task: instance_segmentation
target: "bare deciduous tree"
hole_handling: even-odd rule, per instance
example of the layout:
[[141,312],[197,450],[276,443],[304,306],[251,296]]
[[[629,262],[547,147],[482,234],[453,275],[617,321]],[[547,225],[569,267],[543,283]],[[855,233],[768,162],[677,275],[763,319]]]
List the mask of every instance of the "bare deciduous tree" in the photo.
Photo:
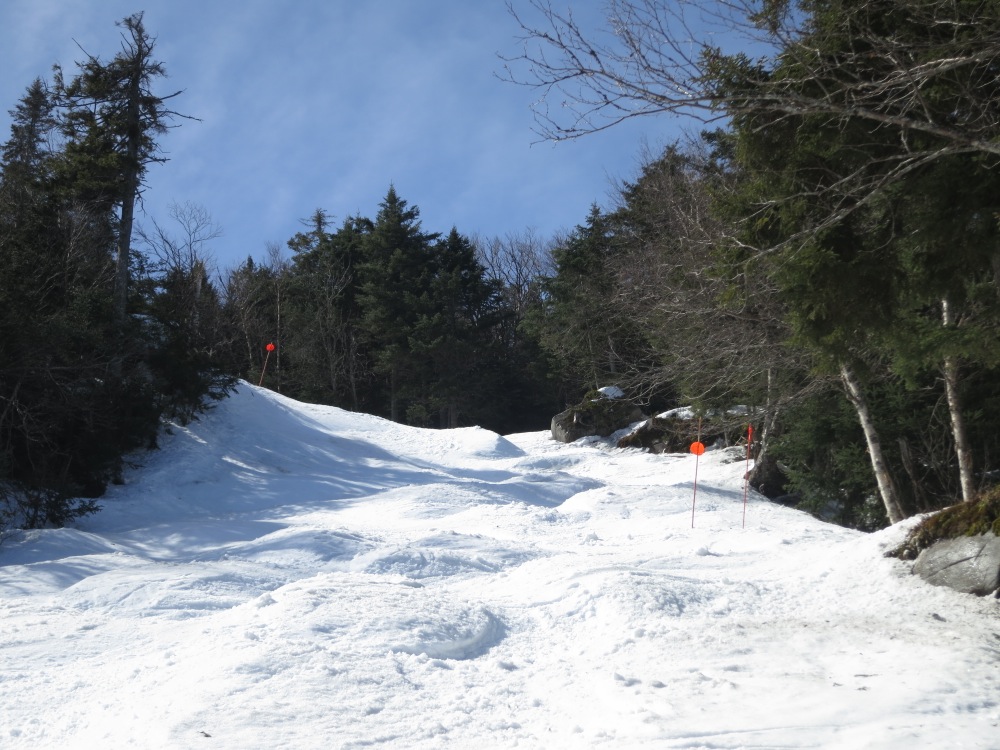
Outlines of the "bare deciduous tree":
[[546,140],[574,139],[641,116],[674,114],[706,124],[743,116],[765,117],[772,123],[784,118],[821,117],[833,122],[862,121],[895,139],[897,146],[821,187],[831,209],[819,228],[831,226],[904,177],[946,156],[972,153],[1000,157],[1000,83],[995,72],[1000,56],[1000,9],[988,3],[964,3],[957,0],[877,0],[838,7],[837,27],[826,31],[852,41],[833,49],[818,49],[811,10],[788,0],[608,0],[604,30],[583,28],[570,11],[560,12],[547,0],[525,0],[526,14],[508,5],[523,33],[521,54],[506,60],[504,79],[542,90],[534,106],[537,131]]
[[474,238],[478,261],[484,266],[486,279],[499,284],[505,310],[510,312],[509,318],[499,329],[505,346],[512,346],[518,327],[524,319],[530,307],[538,302],[540,292],[539,280],[552,271],[551,245],[540,238],[534,231],[529,229],[519,233],[509,233],[503,237],[496,237],[487,239]]
[[[539,131],[544,137],[559,140],[578,137],[639,116],[677,113],[709,121],[745,112],[766,110],[779,115],[827,115],[834,118],[861,118],[900,131],[901,147],[907,150],[906,133],[920,132],[935,136],[943,144],[938,151],[975,151],[1000,156],[1000,144],[995,137],[1000,118],[995,65],[1000,56],[1000,11],[993,4],[938,0],[882,0],[841,8],[843,27],[855,43],[833,55],[816,50],[805,35],[811,16],[790,0],[608,0],[604,32],[583,28],[569,11],[560,13],[548,0],[526,0],[537,21],[508,5],[524,34],[522,54],[507,60],[506,79],[542,89],[543,97],[535,106]],[[718,61],[725,55],[734,56],[758,72],[753,88],[730,92],[719,86]],[[945,119],[928,104],[926,89],[942,80],[965,106]],[[925,30],[925,43],[915,47],[910,40],[881,30],[899,20]],[[779,60],[796,75],[773,79],[766,74]],[[860,69],[870,72],[862,77],[853,72]]]

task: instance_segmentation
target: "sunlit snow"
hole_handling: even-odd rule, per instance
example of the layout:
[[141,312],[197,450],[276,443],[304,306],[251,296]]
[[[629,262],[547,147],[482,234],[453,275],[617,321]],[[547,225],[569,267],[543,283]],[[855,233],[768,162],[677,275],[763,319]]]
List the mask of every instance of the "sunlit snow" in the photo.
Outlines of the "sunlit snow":
[[290,748],[845,748],[1000,748],[1000,603],[930,586],[909,574],[908,564],[882,557],[903,528],[868,535],[832,526],[749,493],[745,527],[742,449],[708,451],[700,460],[693,529],[694,456],[647,454],[588,439],[563,446],[543,432],[502,437],[478,428],[430,432],[328,407],[305,405],[243,383],[236,394],[187,427],[178,426],[102,501],[103,511],[68,529],[29,532],[0,544],[0,748]]

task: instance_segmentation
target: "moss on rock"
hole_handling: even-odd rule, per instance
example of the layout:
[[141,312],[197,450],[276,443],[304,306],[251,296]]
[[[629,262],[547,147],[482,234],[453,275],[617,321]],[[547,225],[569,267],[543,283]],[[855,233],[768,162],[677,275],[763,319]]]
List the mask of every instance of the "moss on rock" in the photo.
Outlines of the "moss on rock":
[[926,518],[911,530],[906,539],[899,547],[891,551],[886,555],[903,559],[914,559],[923,550],[928,548],[938,541],[966,536],[970,537],[990,533],[1000,537],[1000,486],[995,486],[981,494],[977,501],[970,503],[962,503],[945,509]]

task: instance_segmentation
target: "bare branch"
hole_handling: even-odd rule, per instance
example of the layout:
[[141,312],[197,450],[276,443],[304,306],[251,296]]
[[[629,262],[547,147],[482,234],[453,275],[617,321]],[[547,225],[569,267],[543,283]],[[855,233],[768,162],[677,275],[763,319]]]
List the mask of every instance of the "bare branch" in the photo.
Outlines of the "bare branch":
[[[964,150],[1000,155],[1000,104],[995,96],[997,63],[1000,59],[1000,19],[985,16],[991,9],[961,10],[953,0],[913,3],[891,0],[884,4],[896,12],[908,14],[908,22],[933,30],[923,48],[916,49],[890,35],[873,33],[866,5],[845,21],[857,43],[835,56],[819,54],[805,43],[808,18],[799,12],[764,13],[763,3],[753,0],[610,0],[604,31],[582,29],[570,13],[560,13],[546,0],[527,1],[539,21],[533,22],[509,7],[522,32],[522,54],[505,60],[503,79],[539,89],[542,95],[534,107],[537,130],[544,139],[565,140],[600,131],[637,116],[680,114],[707,123],[750,112],[858,118],[905,132],[920,132]],[[762,72],[752,89],[726,93],[717,86],[718,63],[738,59]],[[923,94],[931,83],[946,78],[965,92],[962,111],[935,113]],[[765,74],[779,62],[794,63],[798,75],[773,81]],[[872,75],[866,79],[849,77],[860,66]],[[803,94],[802,81],[810,81],[813,93]]]

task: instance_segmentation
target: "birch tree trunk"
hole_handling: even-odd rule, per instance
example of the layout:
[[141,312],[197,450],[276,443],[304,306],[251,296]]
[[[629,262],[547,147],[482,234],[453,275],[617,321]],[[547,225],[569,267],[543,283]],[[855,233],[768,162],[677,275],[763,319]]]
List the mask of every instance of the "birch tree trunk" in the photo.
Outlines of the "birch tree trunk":
[[775,463],[771,461],[769,448],[778,422],[779,414],[781,409],[774,396],[773,371],[771,367],[766,370],[767,381],[766,402],[764,412],[764,416],[760,430],[756,437],[759,448],[754,461],[754,467],[750,472],[749,479],[751,486],[759,490],[768,489],[773,477],[780,473]]
[[[962,406],[958,388],[959,378],[959,367],[958,358],[954,356],[945,356],[942,367],[953,436],[959,467],[959,475],[963,501],[972,502],[975,498],[975,485],[973,469],[973,454],[965,425]],[[943,326],[950,327],[956,325],[957,321],[954,311],[947,298],[942,300]]]
[[881,497],[891,524],[896,524],[905,518],[899,498],[882,451],[880,440],[859,380],[851,367],[846,363],[840,363],[840,374],[849,400],[855,408],[864,433],[873,469]]

